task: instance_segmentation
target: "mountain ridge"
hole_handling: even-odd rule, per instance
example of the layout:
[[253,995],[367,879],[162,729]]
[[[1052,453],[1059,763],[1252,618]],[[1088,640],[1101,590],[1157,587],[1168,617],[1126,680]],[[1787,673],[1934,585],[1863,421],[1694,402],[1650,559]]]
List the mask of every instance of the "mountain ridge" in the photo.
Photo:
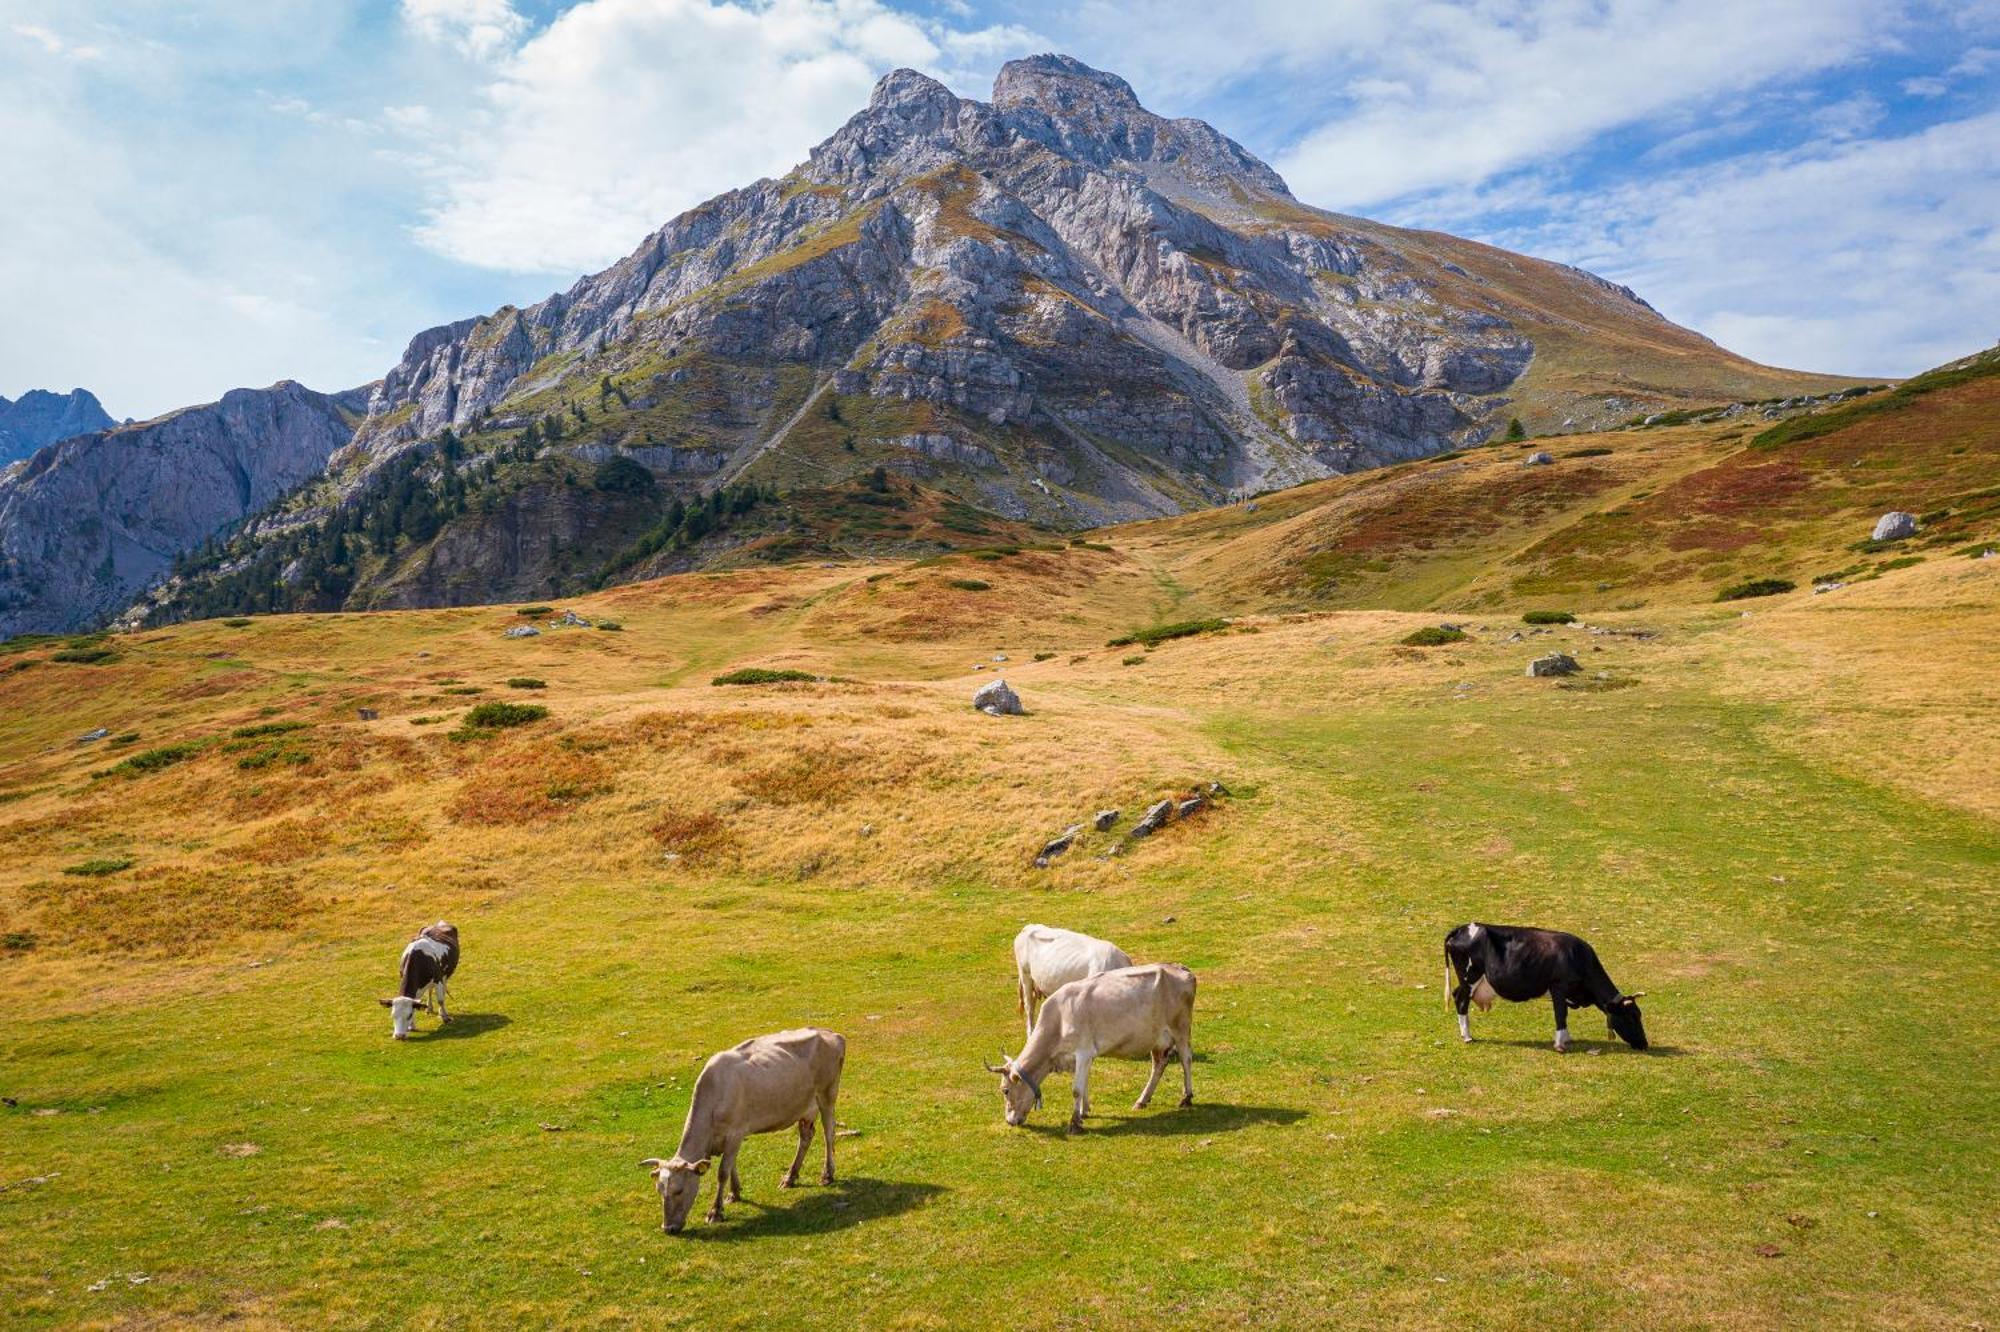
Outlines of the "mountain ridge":
[[[608,453],[631,460],[653,477],[652,506],[733,486],[775,491],[848,485],[884,470],[1006,522],[1074,529],[1210,507],[1237,496],[1479,443],[1519,416],[1537,430],[1594,429],[1648,410],[1838,388],[1853,381],[1759,367],[1666,320],[1628,289],[1575,269],[1432,232],[1415,232],[1311,208],[1243,145],[1201,121],[1155,116],[1122,78],[1052,54],[1008,63],[982,103],[912,69],[885,74],[866,104],[788,173],[721,194],[664,223],[623,259],[538,302],[424,329],[370,392],[361,421],[317,476],[188,573],[191,586],[283,546],[283,567],[339,568],[309,593],[258,593],[260,607],[399,604],[443,541],[464,550],[464,504],[501,505],[519,524],[489,531],[508,547],[505,587],[554,596],[612,562],[640,518],[627,498],[604,530],[574,498]],[[382,539],[351,542],[326,517],[415,484],[431,495],[410,526],[370,524]],[[146,613],[169,619],[214,600],[166,588]],[[459,578],[450,604],[480,597],[477,578]]]

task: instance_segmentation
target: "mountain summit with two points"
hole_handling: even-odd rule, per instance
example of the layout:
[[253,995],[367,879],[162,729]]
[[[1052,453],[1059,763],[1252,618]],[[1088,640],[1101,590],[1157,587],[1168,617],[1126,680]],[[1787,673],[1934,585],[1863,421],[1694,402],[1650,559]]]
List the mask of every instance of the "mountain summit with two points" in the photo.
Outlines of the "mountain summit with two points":
[[[320,475],[149,599],[154,619],[224,610],[455,604],[541,596],[711,559],[716,541],[660,555],[676,502],[721,490],[795,493],[899,473],[969,513],[1072,529],[1210,506],[1247,493],[1450,450],[1495,436],[1516,416],[1536,430],[1586,429],[1665,408],[1817,391],[1851,382],[1759,367],[1666,320],[1628,290],[1572,268],[1457,239],[1328,213],[1301,203],[1272,168],[1209,124],[1150,113],[1122,78],[1051,54],[1006,64],[987,103],[963,98],[915,70],[888,73],[863,108],[789,173],[714,198],[669,221],[622,261],[543,301],[423,331],[371,392],[362,422]],[[626,462],[623,482],[592,488],[593,468]]]

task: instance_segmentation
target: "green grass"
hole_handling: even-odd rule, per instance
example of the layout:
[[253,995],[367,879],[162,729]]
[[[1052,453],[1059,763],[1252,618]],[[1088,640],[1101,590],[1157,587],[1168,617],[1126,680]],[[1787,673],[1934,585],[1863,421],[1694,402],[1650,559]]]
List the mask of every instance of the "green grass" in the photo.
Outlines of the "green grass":
[[541,690],[546,688],[546,682],[542,679],[530,677],[511,677],[506,681],[507,687],[523,690]]
[[50,660],[58,662],[76,664],[106,664],[118,660],[118,655],[114,650],[104,647],[81,647],[59,650],[51,655]]
[[[368,937],[321,936],[227,980],[66,1017],[10,1012],[4,1181],[0,1199],[0,1296],[19,1326],[259,1318],[282,1325],[994,1326],[1028,1317],[1039,1326],[1793,1327],[1830,1325],[1964,1326],[1984,1316],[2000,1201],[2000,1042],[1964,1005],[2000,982],[1990,938],[2000,861],[1990,827],[1789,756],[1769,743],[1782,708],[1678,690],[1575,697],[1496,691],[1463,705],[1348,691],[1331,707],[1297,696],[1201,698],[1188,720],[1223,753],[1237,798],[1219,820],[1168,832],[1199,853],[1144,852],[1122,879],[1072,900],[975,872],[921,890],[650,870],[565,882],[559,910],[542,890],[496,895],[468,915],[452,1024],[395,1044],[374,1001],[425,902],[387,902]],[[1006,1129],[983,1059],[1020,1040],[1006,949],[1014,929],[1061,907],[1063,921],[1198,971],[1196,1106],[1131,1111],[1142,1068],[1100,1061],[1091,1130],[1071,1139],[1056,1131],[1066,1077],[1027,1130]],[[640,1157],[671,1154],[701,1058],[749,1034],[808,1021],[847,1034],[839,1185],[777,1191],[787,1135],[752,1137],[740,1161],[747,1196],[722,1222],[665,1238]],[[1502,1005],[1459,1045],[1439,986],[1444,929],[1471,918],[1563,924],[1593,940],[1618,983],[1644,990],[1652,1054],[1610,1046],[1591,1014],[1573,1020],[1577,1053],[1550,1052],[1545,1004]],[[1117,699],[1157,698],[1136,680]]]
[[1575,623],[1576,617],[1572,612],[1555,610],[1530,610],[1522,616],[1524,622],[1531,625],[1563,625]]
[[233,737],[240,739],[254,739],[288,734],[311,728],[311,723],[295,720],[246,725],[236,728],[231,732]]
[[948,585],[957,590],[977,592],[990,590],[992,586],[991,582],[969,578],[955,578],[948,581]]
[[107,771],[106,775],[139,775],[157,772],[195,757],[206,747],[206,741],[190,740],[161,746],[131,755]]
[[1925,395],[2000,374],[2000,349],[1985,351],[1962,362],[1927,372],[1902,383],[1886,394],[1864,397],[1818,413],[1797,416],[1780,422],[1754,436],[1750,445],[1757,448],[1775,448],[1828,435],[1871,417],[1903,410]]
[[1406,646],[1423,647],[1438,646],[1466,641],[1470,637],[1461,630],[1454,627],[1438,626],[1426,626],[1414,631],[1400,640]]

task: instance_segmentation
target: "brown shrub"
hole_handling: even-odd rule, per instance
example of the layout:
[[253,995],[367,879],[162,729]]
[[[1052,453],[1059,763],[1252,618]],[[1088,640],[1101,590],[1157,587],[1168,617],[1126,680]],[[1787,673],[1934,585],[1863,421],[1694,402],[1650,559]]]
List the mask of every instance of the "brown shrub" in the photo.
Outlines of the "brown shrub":
[[31,886],[30,895],[40,906],[36,931],[42,938],[86,952],[143,954],[176,957],[219,951],[242,933],[286,929],[325,904],[304,896],[292,876],[221,870],[189,871],[165,867],[132,875],[130,879],[74,879]]

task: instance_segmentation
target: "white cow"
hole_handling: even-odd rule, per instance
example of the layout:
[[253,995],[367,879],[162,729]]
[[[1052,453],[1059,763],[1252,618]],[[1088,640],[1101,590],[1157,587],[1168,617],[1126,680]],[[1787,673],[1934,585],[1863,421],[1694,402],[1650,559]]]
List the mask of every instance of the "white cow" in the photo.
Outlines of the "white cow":
[[1032,1035],[1036,1022],[1037,1003],[1072,981],[1133,965],[1129,956],[1114,944],[1078,932],[1030,923],[1015,936],[1014,946],[1021,1010],[1027,1035]]
[[1134,1108],[1147,1107],[1169,1058],[1177,1055],[1184,1075],[1183,1107],[1193,1105],[1191,1029],[1197,983],[1193,972],[1177,963],[1125,967],[1063,985],[1047,998],[1021,1054],[987,1070],[1000,1075],[1006,1122],[1017,1127],[1025,1123],[1030,1111],[1040,1105],[1042,1080],[1066,1055],[1074,1059],[1073,1103],[1069,1129],[1079,1132],[1089,1111],[1088,1081],[1091,1064],[1097,1056],[1152,1060],[1152,1072]]
[[697,1078],[681,1141],[672,1160],[648,1159],[641,1163],[652,1173],[663,1204],[663,1229],[669,1234],[680,1233],[699,1192],[701,1178],[713,1157],[721,1157],[714,1200],[706,1218],[713,1223],[722,1220],[725,1191],[733,1202],[743,1197],[735,1162],[744,1138],[753,1134],[778,1131],[796,1125],[799,1136],[797,1152],[779,1187],[792,1188],[812,1139],[817,1115],[826,1145],[821,1184],[834,1183],[835,1105],[845,1052],[845,1038],[831,1031],[808,1027],[752,1038],[711,1057]]

